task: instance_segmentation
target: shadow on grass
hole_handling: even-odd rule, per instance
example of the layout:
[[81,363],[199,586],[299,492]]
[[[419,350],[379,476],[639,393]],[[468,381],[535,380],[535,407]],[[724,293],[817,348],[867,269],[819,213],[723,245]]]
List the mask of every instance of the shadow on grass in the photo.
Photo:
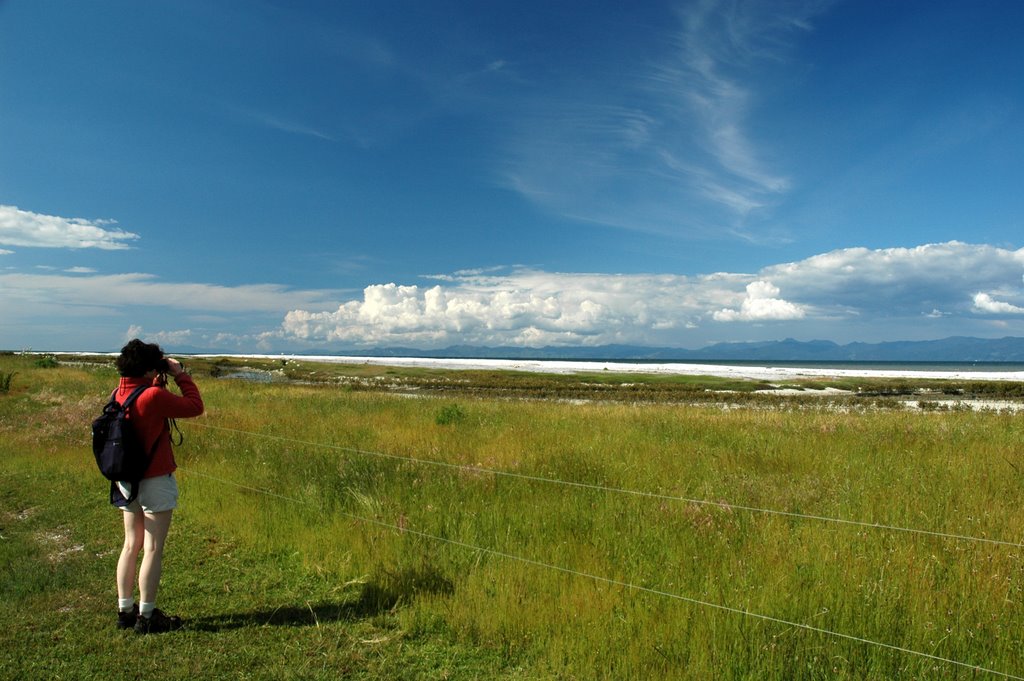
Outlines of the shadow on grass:
[[186,621],[185,626],[188,630],[213,632],[251,627],[280,626],[317,626],[324,623],[339,621],[352,621],[384,614],[422,594],[450,596],[454,593],[454,583],[432,567],[385,572],[379,579],[362,584],[358,594],[353,599],[339,602],[330,602],[291,604],[257,610],[191,618]]

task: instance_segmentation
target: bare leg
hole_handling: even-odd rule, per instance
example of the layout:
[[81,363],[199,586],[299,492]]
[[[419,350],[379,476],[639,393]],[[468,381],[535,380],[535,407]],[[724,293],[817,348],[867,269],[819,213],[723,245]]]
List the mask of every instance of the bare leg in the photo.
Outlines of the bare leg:
[[144,513],[144,552],[139,574],[140,602],[155,603],[162,569],[162,556],[165,542],[170,525],[173,511],[169,510],[156,513]]
[[137,559],[144,542],[144,514],[140,511],[124,511],[123,515],[125,534],[124,544],[117,565],[117,585],[118,597],[122,599],[132,598],[134,593]]

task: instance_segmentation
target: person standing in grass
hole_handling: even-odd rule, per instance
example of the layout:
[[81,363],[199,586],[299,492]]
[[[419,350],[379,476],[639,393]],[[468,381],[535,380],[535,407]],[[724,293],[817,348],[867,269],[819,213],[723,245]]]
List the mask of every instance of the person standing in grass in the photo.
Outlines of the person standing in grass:
[[[129,410],[129,417],[146,451],[152,452],[151,462],[139,486],[138,496],[128,505],[129,487],[120,483],[111,483],[111,503],[123,511],[125,537],[116,572],[118,599],[118,627],[142,634],[171,631],[182,626],[180,617],[167,615],[155,607],[162,566],[163,553],[173,511],[177,505],[178,489],[174,474],[176,469],[168,419],[194,417],[202,414],[204,407],[198,387],[177,360],[165,358],[160,346],[135,339],[124,345],[116,363],[121,379],[114,398],[121,404],[138,386],[151,386],[140,394]],[[181,392],[179,396],[166,388],[166,373],[171,376]],[[137,566],[140,602],[135,604],[134,593]],[[137,561],[141,551],[143,557],[140,566]]]

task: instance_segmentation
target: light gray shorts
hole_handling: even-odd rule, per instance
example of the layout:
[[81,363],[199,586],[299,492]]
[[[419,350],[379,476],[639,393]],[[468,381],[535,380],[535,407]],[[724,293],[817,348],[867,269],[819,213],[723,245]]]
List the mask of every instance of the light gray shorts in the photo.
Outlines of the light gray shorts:
[[[176,509],[178,497],[178,487],[173,473],[141,480],[138,498],[121,510],[136,512],[140,510],[146,513],[156,513]],[[130,492],[128,486],[118,482],[117,484],[122,494],[127,498]]]

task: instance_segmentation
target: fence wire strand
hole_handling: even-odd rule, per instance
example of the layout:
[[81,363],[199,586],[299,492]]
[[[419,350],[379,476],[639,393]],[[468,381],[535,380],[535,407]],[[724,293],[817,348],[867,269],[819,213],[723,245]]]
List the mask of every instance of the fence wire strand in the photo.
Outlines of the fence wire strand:
[[[341,515],[356,521],[405,534],[470,550],[536,567],[550,570],[629,590],[667,598],[690,604],[819,634],[865,645],[872,646],[944,664],[1017,681],[1024,681],[1024,677],[904,647],[763,614],[640,585],[591,573],[584,572],[507,552],[479,546],[343,511],[336,511]],[[179,466],[179,470],[188,474],[296,504],[310,506],[308,501],[240,483]]]
[[411,463],[480,474],[486,474],[528,481],[660,500],[709,506],[752,513],[800,519],[946,539],[996,545],[1024,549],[1024,543],[966,535],[841,518],[749,506],[632,489],[607,486],[513,472],[473,465],[460,464],[401,455],[378,452],[328,443],[319,443],[293,438],[195,422],[190,421],[190,425],[282,442]]

